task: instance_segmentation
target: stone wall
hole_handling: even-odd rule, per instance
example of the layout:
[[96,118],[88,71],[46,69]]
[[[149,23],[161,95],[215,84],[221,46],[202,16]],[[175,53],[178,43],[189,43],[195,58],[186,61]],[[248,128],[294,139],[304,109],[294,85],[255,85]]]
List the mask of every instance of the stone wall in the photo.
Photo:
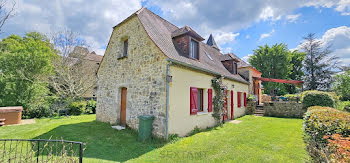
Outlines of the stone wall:
[[293,102],[265,102],[264,105],[265,116],[281,117],[296,118],[303,118],[304,113],[308,110],[304,109],[302,104],[301,103]]
[[[98,72],[98,85],[96,117],[97,121],[107,122],[114,124],[120,123],[121,97],[121,88],[127,88],[126,122],[128,126],[134,129],[138,129],[138,116],[143,115],[154,115],[153,128],[153,135],[161,137],[165,137],[166,103],[166,66],[167,64],[166,57],[152,41],[148,36],[138,18],[134,16],[116,27],[113,31],[105,55]],[[128,57],[121,58],[123,50],[123,41],[128,38]]]

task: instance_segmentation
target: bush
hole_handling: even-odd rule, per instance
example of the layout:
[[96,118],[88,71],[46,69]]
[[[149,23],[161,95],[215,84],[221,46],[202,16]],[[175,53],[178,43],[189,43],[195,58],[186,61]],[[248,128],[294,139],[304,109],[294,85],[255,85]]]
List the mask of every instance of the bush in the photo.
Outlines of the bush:
[[40,106],[40,107],[24,109],[22,112],[23,113],[22,116],[23,119],[38,118],[47,117],[51,117],[56,115],[56,113],[48,106]]
[[317,106],[309,107],[308,110],[304,117],[304,121],[303,128],[305,135],[305,141],[307,144],[307,149],[311,157],[317,162],[327,162],[330,158],[330,151],[328,145],[329,141],[327,141],[327,136],[331,136],[335,134],[338,134],[344,137],[348,137],[350,133],[350,113],[345,112],[334,109],[333,108]]
[[76,102],[72,102],[69,106],[68,113],[70,115],[79,115],[83,113],[85,113],[86,109],[87,102],[85,101],[74,101]]
[[283,96],[288,100],[286,101],[296,101],[296,102],[300,101],[300,98],[298,94],[287,94]]
[[92,99],[91,99],[87,102],[86,109],[86,113],[90,113],[95,114],[96,112],[96,101],[95,101]]
[[346,163],[350,162],[350,136],[346,137],[344,137],[338,134],[333,134],[335,135],[329,136],[328,135],[324,137],[329,142],[328,145],[329,156],[331,160],[331,162],[337,162]]
[[302,102],[305,108],[307,108],[313,106],[321,106],[334,107],[335,101],[330,94],[326,92],[314,91],[310,91],[305,93],[304,92]]

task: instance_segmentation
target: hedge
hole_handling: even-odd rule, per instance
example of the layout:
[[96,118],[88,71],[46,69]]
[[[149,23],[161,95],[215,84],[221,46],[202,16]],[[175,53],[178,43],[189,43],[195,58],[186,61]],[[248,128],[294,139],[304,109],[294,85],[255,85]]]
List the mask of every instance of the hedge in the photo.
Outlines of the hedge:
[[336,103],[334,97],[332,97],[332,95],[326,92],[316,91],[308,91],[302,94],[302,102],[305,108],[308,108],[312,106],[321,106],[334,107],[335,103]]
[[[350,133],[350,113],[337,110],[329,107],[314,106],[309,108],[304,117],[304,121],[303,128],[305,135],[305,141],[307,144],[307,149],[311,157],[317,162],[328,162],[333,159],[337,159],[336,163],[342,161],[334,157],[332,159],[332,156],[336,155],[338,150],[333,150],[329,144],[332,142],[334,135],[338,134],[339,135],[344,138],[349,137]],[[346,156],[349,158],[341,158],[346,160],[350,158],[350,156]],[[348,141],[347,144],[350,145],[350,141]]]

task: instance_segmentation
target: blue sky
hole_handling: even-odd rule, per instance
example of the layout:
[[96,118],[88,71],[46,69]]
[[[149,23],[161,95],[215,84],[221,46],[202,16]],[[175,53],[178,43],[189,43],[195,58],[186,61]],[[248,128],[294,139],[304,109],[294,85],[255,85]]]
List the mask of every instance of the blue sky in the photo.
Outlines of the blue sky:
[[332,44],[334,53],[341,58],[342,64],[350,64],[350,0],[239,0],[222,0],[218,1],[206,0],[104,0],[97,1],[91,0],[67,0],[63,1],[57,0],[50,1],[34,0],[12,0],[16,2],[16,15],[9,20],[5,25],[0,38],[6,37],[11,34],[23,35],[24,33],[32,31],[38,31],[47,34],[64,29],[69,29],[79,34],[90,45],[90,49],[96,51],[98,54],[103,55],[113,26],[117,24],[134,12],[144,6],[176,25],[180,27],[188,25],[198,32],[202,37],[207,38],[212,33],[223,53],[232,52],[243,58],[247,59],[249,54],[260,45],[280,43],[286,43],[289,49],[297,49],[298,45],[303,41],[302,37],[311,32],[316,34],[317,37],[327,45]]

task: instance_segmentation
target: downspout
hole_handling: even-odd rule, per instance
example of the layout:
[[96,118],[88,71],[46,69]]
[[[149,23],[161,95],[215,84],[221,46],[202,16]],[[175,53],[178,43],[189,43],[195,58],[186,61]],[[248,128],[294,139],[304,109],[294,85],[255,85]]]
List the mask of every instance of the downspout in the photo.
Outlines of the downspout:
[[172,63],[170,60],[169,63],[167,65],[166,83],[166,140],[168,140],[168,126],[169,110],[169,83],[171,82],[170,67],[170,66]]

